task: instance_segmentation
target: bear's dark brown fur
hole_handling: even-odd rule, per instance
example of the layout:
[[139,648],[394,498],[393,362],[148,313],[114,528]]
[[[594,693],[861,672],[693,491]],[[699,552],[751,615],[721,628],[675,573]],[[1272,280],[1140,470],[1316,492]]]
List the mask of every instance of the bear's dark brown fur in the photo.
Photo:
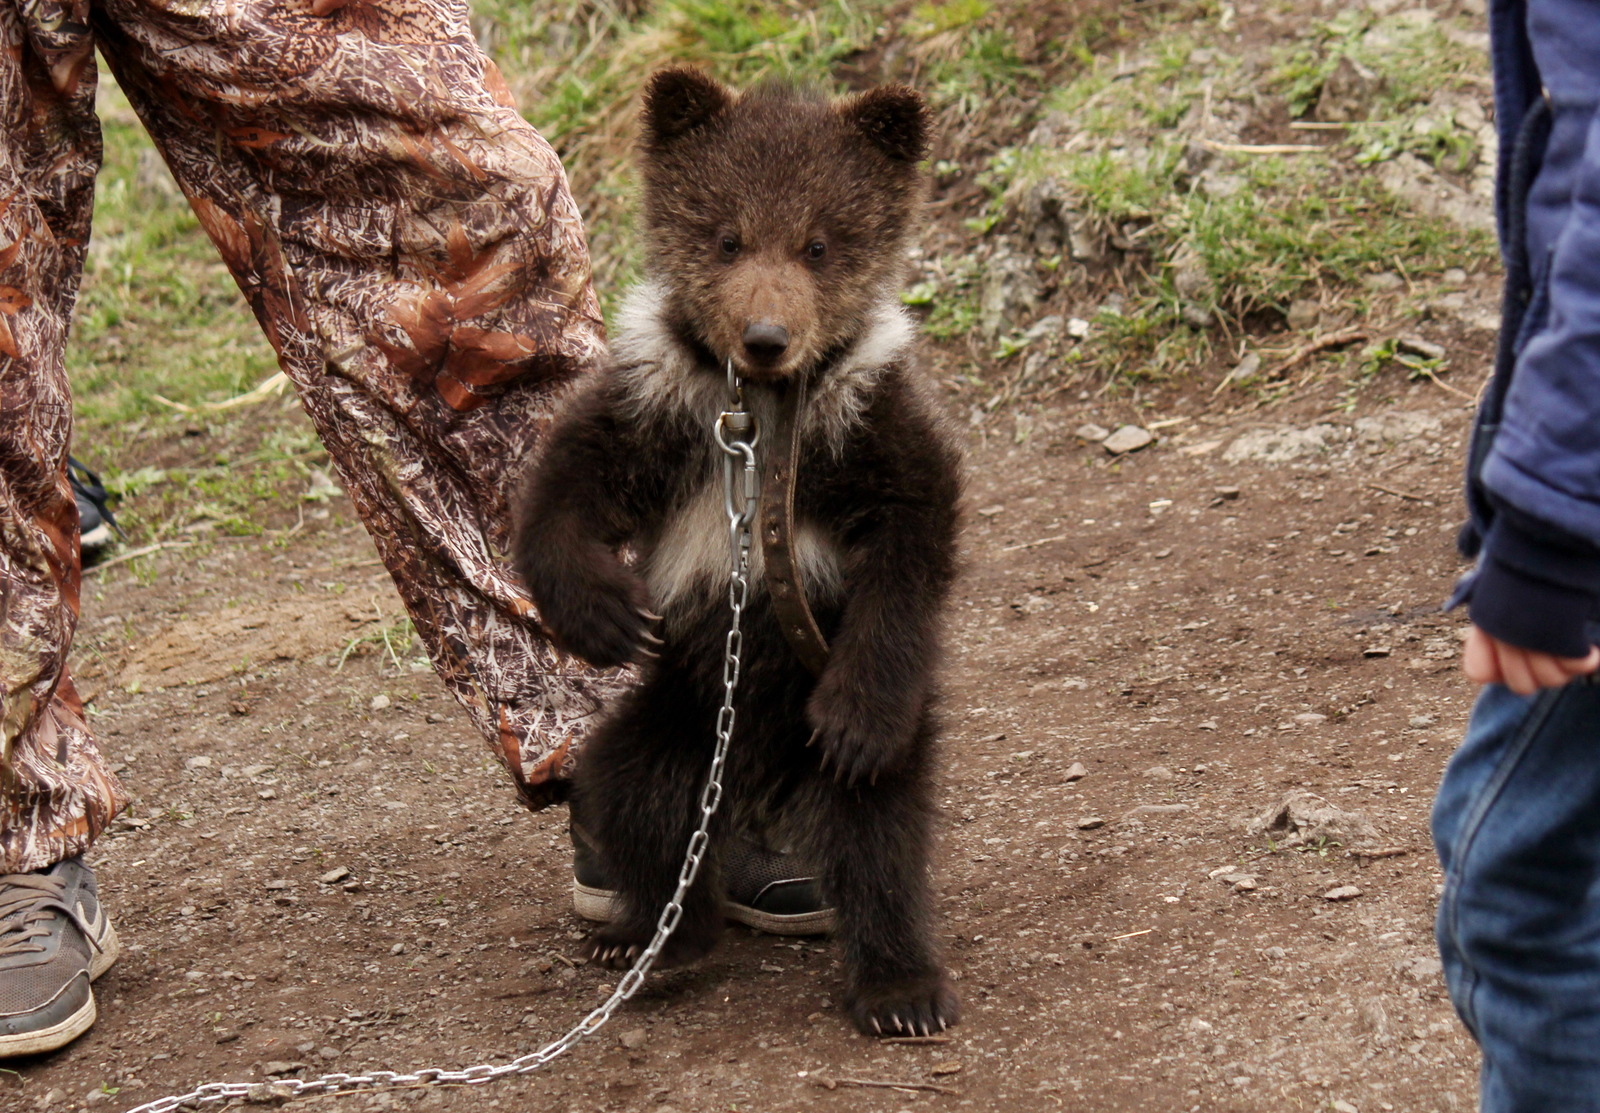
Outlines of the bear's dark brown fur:
[[603,964],[625,964],[651,936],[660,910],[673,892],[713,747],[727,629],[728,539],[713,422],[726,401],[725,363],[732,358],[759,424],[769,425],[781,393],[807,383],[796,494],[796,557],[832,658],[814,678],[786,644],[757,570],[746,617],[737,716],[710,853],[662,962],[689,962],[711,950],[721,929],[716,846],[734,821],[774,825],[819,869],[825,892],[837,906],[851,1016],[864,1033],[934,1032],[956,1022],[959,1008],[932,946],[927,878],[936,733],[932,713],[941,608],[955,573],[959,456],[936,401],[913,363],[914,330],[898,303],[905,253],[921,201],[929,119],[919,96],[896,86],[836,102],[773,86],[738,95],[691,69],[655,74],[644,97],[642,153],[647,278],[622,311],[610,366],[583,385],[561,414],[522,495],[515,558],[555,643],[597,665],[641,664],[641,682],[614,707],[588,744],[574,790],[625,908],[618,921],[595,932],[590,953]]

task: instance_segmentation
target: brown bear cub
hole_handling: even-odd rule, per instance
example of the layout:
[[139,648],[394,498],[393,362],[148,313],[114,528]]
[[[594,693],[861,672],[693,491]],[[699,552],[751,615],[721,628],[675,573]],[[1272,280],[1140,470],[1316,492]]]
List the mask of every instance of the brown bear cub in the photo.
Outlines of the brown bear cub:
[[604,966],[625,967],[648,940],[676,884],[715,742],[728,625],[729,539],[714,422],[728,400],[726,366],[731,359],[760,430],[768,429],[781,397],[802,385],[792,555],[830,654],[819,676],[804,667],[779,626],[755,546],[733,735],[708,857],[661,962],[683,964],[707,954],[722,931],[716,849],[735,822],[776,831],[817,868],[844,947],[848,1008],[859,1029],[870,1035],[931,1034],[957,1022],[960,1009],[931,941],[928,866],[935,752],[933,701],[942,605],[956,570],[960,458],[937,401],[913,363],[914,329],[897,299],[920,207],[930,119],[922,99],[907,87],[884,87],[837,103],[777,85],[737,94],[694,70],[658,72],[644,92],[641,150],[646,279],[622,309],[610,365],[581,386],[557,419],[520,500],[515,557],[553,642],[599,667],[638,663],[642,676],[589,740],[574,789],[622,902],[621,917],[593,934],[589,954]]

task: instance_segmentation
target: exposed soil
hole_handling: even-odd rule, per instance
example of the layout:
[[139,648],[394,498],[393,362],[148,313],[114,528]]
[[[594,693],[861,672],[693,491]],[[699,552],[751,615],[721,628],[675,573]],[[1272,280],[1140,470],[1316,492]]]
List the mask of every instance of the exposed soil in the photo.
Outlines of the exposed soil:
[[[1429,932],[1438,880],[1425,823],[1432,788],[1465,720],[1471,692],[1457,671],[1460,621],[1437,611],[1458,566],[1450,545],[1467,412],[1457,394],[1389,371],[1345,414],[1332,378],[1271,409],[1202,394],[1162,399],[1159,443],[1121,458],[1073,435],[1084,421],[1113,427],[1133,415],[1092,397],[1044,412],[973,419],[967,571],[952,613],[944,808],[937,872],[942,934],[965,1001],[966,1021],[940,1044],[882,1045],[855,1035],[839,1009],[839,959],[828,942],[778,939],[737,929],[702,967],[655,977],[609,1028],[548,1071],[479,1088],[325,1098],[347,1108],[628,1110],[985,1108],[1130,1110],[1471,1109],[1476,1056],[1444,996]],[[524,813],[476,737],[430,675],[376,634],[401,608],[345,502],[291,531],[159,553],[153,577],[109,567],[86,592],[79,661],[100,733],[138,802],[92,856],[126,953],[99,985],[101,1022],[72,1047],[0,1075],[6,1109],[123,1108],[209,1080],[504,1061],[564,1031],[607,992],[610,976],[577,960],[584,926],[571,912],[564,810]],[[1299,787],[1377,825],[1361,846],[1329,838],[1292,850],[1244,825]],[[1470,393],[1487,371],[1489,332],[1447,334],[1455,386]],[[1309,454],[1285,460],[1277,429],[1314,430]],[[930,1084],[938,1089],[825,1088],[840,1078]]]

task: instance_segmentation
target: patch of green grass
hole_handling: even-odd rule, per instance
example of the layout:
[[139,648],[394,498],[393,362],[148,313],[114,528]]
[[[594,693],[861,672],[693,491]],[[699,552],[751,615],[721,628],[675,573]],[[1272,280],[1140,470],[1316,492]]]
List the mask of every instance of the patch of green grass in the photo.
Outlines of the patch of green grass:
[[1345,62],[1364,74],[1370,91],[1366,120],[1352,121],[1349,131],[1359,148],[1358,161],[1371,164],[1408,150],[1446,169],[1468,170],[1474,151],[1471,137],[1462,133],[1448,109],[1442,110],[1434,104],[1440,94],[1477,83],[1483,66],[1482,50],[1446,33],[1446,24],[1424,9],[1405,11],[1382,17],[1354,8],[1313,27],[1299,42],[1280,51],[1268,85],[1285,98],[1291,117],[1304,116],[1315,106],[1325,84]]
[[112,87],[101,96],[105,159],[97,192],[93,234],[67,359],[81,430],[78,439],[119,444],[129,423],[164,417],[172,411],[154,400],[157,394],[185,404],[219,400],[246,391],[275,372],[276,363],[234,283],[119,92]]

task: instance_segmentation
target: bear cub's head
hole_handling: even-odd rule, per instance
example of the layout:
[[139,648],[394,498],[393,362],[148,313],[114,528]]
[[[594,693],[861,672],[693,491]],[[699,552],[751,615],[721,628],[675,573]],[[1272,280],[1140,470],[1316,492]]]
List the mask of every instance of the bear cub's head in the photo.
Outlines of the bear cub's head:
[[927,154],[931,118],[921,96],[905,86],[887,86],[835,102],[796,88],[769,84],[738,94],[695,69],[675,68],[655,73],[644,92],[640,148],[647,274],[664,293],[666,322],[682,340],[705,351],[719,367],[730,358],[743,376],[772,382],[810,371],[836,355],[867,330],[875,310],[898,299],[909,238],[916,226],[925,185],[919,164]]

